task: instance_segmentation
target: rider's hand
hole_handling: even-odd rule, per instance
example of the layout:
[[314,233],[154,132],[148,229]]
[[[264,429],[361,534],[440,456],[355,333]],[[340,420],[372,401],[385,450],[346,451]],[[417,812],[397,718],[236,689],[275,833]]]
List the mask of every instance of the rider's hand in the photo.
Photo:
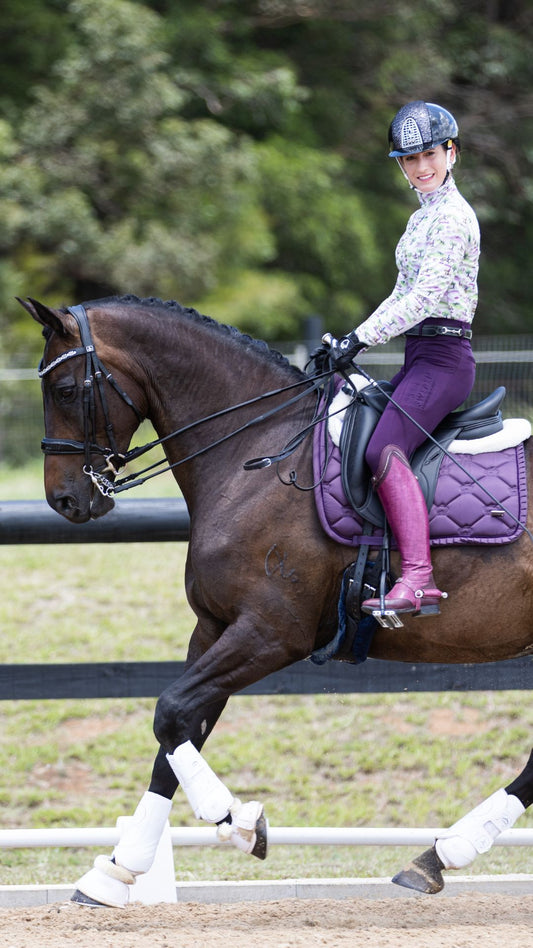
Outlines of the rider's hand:
[[327,332],[322,338],[323,345],[328,349],[328,353],[334,367],[340,371],[350,367],[358,353],[363,349],[367,348],[367,344],[360,341],[355,332],[352,332],[338,340]]
[[313,373],[318,375],[329,372],[331,368],[330,352],[329,346],[322,344],[310,352],[309,359],[309,366],[312,366]]

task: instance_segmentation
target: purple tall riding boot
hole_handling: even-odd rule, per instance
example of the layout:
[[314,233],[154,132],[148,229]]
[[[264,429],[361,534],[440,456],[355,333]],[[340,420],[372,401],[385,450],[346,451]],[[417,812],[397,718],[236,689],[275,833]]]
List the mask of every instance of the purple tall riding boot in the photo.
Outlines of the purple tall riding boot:
[[[418,615],[439,614],[439,600],[448,596],[436,588],[431,565],[429,537],[429,521],[427,507],[419,484],[403,451],[395,445],[387,445],[382,451],[378,467],[372,481],[373,487],[377,492],[399,549],[401,560],[402,574],[385,598],[384,605],[386,610],[398,613],[414,612]],[[363,601],[362,608],[365,612],[382,611],[380,598]]]

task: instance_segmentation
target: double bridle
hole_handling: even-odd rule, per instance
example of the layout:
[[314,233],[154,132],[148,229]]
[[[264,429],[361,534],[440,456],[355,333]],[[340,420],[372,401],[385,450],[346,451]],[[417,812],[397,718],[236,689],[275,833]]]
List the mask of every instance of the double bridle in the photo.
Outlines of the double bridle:
[[[113,484],[104,474],[109,473],[116,475],[118,470],[137,453],[135,449],[124,454],[119,451],[109,413],[105,390],[105,382],[109,383],[122,399],[133,410],[140,424],[144,417],[135,405],[130,397],[118,384],[97,355],[93,342],[86,311],[83,305],[68,307],[68,312],[74,317],[79,327],[81,345],[62,354],[45,366],[41,360],[38,371],[40,379],[68,360],[85,355],[85,376],[83,384],[83,408],[84,442],[72,440],[46,437],[42,439],[41,448],[45,454],[85,454],[85,463],[83,469],[104,496],[113,492]],[[105,430],[109,441],[109,446],[105,447],[96,442],[96,408],[95,389],[98,390],[103,413]],[[95,471],[92,465],[92,455],[101,455],[105,461],[105,465],[100,471]]]
[[[86,311],[82,304],[67,308],[79,327],[81,345],[65,352],[46,365],[41,361],[37,374],[42,378],[69,359],[85,356],[85,375],[83,386],[84,441],[44,437],[40,446],[46,455],[60,455],[83,454],[85,459],[83,470],[103,496],[108,496],[137,486],[149,479],[197,457],[247,429],[266,420],[312,392],[317,393],[317,406],[311,423],[295,436],[280,453],[274,456],[254,459],[244,465],[248,470],[266,467],[285,459],[297,448],[323,416],[323,409],[319,411],[318,404],[324,379],[330,377],[331,371],[310,378],[306,376],[291,385],[262,394],[247,401],[236,404],[193,422],[163,437],[121,453],[118,448],[105,394],[105,382],[109,383],[122,400],[131,408],[140,423],[145,419],[129,396],[118,384],[97,355],[93,341]],[[215,441],[184,458],[146,476],[141,476],[166,463],[164,458],[140,472],[112,481],[106,474],[116,477],[118,470],[155,447],[204,423],[303,385],[305,389],[274,408],[254,418]],[[97,388],[104,417],[104,424],[109,443],[107,448],[97,443],[96,436],[96,407],[95,390]],[[91,458],[95,455],[103,456],[105,464],[98,470],[94,469]],[[293,478],[290,482],[298,486]]]

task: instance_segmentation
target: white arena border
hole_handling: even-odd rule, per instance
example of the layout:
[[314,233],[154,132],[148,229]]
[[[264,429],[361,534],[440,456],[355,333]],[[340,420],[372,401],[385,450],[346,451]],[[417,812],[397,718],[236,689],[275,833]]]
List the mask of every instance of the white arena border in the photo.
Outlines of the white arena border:
[[[348,898],[379,899],[413,896],[427,898],[421,894],[393,884],[386,878],[344,878],[340,879],[301,879],[230,882],[176,882],[176,894],[178,903],[225,903],[288,899],[344,899]],[[442,834],[443,829],[427,828],[389,828],[269,827],[269,845],[339,845],[432,846],[436,837]],[[0,848],[77,847],[94,846],[113,847],[119,840],[118,828],[91,828],[17,829],[0,831]],[[438,898],[467,893],[533,895],[533,875],[523,874],[497,875],[458,875],[446,872],[444,889]],[[28,907],[68,901],[74,890],[74,884],[59,885],[0,885],[0,908]],[[169,828],[172,846],[231,845],[218,842],[215,827],[183,828]],[[495,845],[533,846],[533,829],[511,829],[501,834],[495,841]]]
[[[224,904],[246,902],[277,901],[287,899],[309,900],[320,899],[332,899],[336,900],[357,899],[374,900],[396,898],[412,898],[433,899],[467,894],[509,895],[516,897],[523,895],[533,895],[533,875],[521,874],[503,875],[477,875],[447,876],[443,891],[437,895],[429,896],[395,885],[387,878],[298,879],[232,882],[177,882],[176,887],[177,904]],[[0,885],[0,909],[27,908],[68,902],[76,886],[68,885],[24,885],[18,886]]]

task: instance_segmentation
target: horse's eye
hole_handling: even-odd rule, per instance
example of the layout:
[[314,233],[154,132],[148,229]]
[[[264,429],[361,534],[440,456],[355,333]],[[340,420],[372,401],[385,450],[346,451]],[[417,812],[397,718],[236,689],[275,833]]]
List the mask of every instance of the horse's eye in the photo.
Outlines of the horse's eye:
[[59,406],[72,403],[76,399],[77,390],[76,386],[73,382],[72,384],[65,384],[59,385],[54,388],[54,402]]

